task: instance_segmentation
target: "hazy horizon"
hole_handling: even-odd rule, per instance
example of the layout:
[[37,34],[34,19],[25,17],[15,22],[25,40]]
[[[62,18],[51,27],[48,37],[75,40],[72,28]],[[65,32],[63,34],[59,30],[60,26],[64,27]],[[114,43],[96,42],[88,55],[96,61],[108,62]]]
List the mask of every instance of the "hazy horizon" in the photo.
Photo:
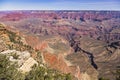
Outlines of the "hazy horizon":
[[118,0],[100,0],[102,1],[94,0],[73,0],[75,1],[71,0],[50,0],[52,1],[48,0],[0,0],[0,11],[15,10],[118,10],[116,11],[120,10],[120,1]]

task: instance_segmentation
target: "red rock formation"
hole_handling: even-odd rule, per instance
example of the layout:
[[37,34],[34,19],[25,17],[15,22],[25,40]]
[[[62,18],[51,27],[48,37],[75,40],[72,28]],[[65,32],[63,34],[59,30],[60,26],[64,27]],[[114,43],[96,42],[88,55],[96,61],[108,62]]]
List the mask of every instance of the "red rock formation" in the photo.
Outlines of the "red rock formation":
[[[56,69],[64,73],[70,73],[76,77],[80,80],[80,71],[79,67],[74,65],[70,65],[70,62],[65,59],[65,55],[66,57],[69,53],[70,55],[70,52],[68,48],[67,52],[62,51],[61,53],[59,52],[55,52],[58,51],[54,49],[52,48],[51,48],[49,44],[51,43],[55,43],[54,44],[58,42],[60,40],[62,40],[58,38],[60,37],[53,38],[53,41],[52,38],[44,40],[43,41],[38,43],[38,40],[35,38],[30,37],[26,37],[27,42],[36,49],[41,51],[43,58],[44,62],[45,60],[45,64],[46,64],[51,68]],[[66,46],[67,44],[65,43],[67,42],[62,39],[63,40],[59,42],[63,42]],[[35,42],[31,41],[35,39]],[[54,39],[56,40],[58,41],[54,41]],[[37,45],[33,45],[33,43],[35,44]],[[51,50],[53,49],[53,51]]]

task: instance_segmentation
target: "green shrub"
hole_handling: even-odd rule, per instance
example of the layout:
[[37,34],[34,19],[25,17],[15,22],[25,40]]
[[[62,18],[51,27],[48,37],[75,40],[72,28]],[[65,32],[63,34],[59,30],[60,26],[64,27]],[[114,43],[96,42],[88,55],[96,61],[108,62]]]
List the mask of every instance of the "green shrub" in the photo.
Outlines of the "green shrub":
[[100,80],[110,80],[102,77],[100,78],[98,79]]
[[19,55],[16,54],[18,53],[14,53],[10,56],[13,56],[14,59],[18,59]]
[[52,69],[48,69],[44,67],[35,67],[27,74],[29,75],[27,75],[25,80],[72,80],[72,78],[70,74],[61,74],[61,73],[57,71]]
[[15,64],[10,62],[6,56],[2,54],[0,54],[0,80],[24,80],[24,78],[22,74],[16,69],[16,65]]

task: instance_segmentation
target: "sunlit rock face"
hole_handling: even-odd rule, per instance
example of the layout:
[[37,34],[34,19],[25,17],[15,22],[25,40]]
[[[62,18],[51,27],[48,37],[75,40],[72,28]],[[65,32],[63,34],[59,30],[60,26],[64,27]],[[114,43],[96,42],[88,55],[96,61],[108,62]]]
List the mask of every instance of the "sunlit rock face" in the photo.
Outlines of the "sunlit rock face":
[[29,52],[28,51],[20,52],[22,51],[11,50],[7,50],[0,53],[1,54],[8,56],[10,61],[12,62],[16,62],[18,65],[18,70],[22,71],[23,73],[28,72],[30,71],[33,65],[38,64],[37,61],[36,61],[31,57]]

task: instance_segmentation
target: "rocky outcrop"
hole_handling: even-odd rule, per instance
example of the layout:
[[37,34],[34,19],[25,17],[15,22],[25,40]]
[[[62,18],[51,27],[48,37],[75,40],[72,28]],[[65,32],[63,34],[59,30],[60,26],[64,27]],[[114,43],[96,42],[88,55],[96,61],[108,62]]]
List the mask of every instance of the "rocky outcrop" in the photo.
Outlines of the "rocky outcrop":
[[37,64],[38,65],[37,61],[36,61],[31,57],[29,52],[26,51],[22,52],[14,50],[7,50],[0,53],[1,54],[5,55],[10,58],[9,59],[9,60],[18,64],[18,70],[22,71],[23,73],[28,72],[30,71],[33,66],[33,65]]
[[20,68],[21,71],[22,69],[22,72],[26,73],[24,72],[29,72],[29,71],[33,69],[31,69],[35,64],[38,65],[37,61],[36,61],[31,57],[27,59]]

